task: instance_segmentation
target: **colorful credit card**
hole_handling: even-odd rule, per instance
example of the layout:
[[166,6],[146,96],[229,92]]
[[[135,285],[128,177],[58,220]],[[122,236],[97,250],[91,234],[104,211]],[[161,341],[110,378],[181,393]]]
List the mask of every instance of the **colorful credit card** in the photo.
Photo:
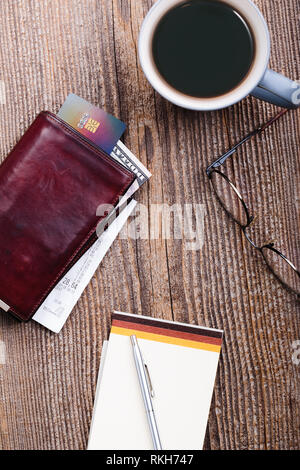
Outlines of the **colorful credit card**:
[[66,100],[57,115],[84,136],[100,147],[106,152],[110,154],[127,127],[123,122],[99,108],[94,106],[83,99],[74,94],[69,94]]

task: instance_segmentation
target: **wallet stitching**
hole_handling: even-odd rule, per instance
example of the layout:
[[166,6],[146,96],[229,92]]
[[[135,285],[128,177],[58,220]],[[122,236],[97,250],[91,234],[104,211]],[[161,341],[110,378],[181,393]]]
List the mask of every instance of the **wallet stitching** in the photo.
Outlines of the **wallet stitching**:
[[[102,152],[98,150],[91,145],[86,142],[78,135],[70,129],[69,129],[48,112],[42,113],[47,116],[54,121],[68,133],[73,136],[85,146],[91,149],[94,153],[99,154],[109,163],[113,166],[120,171],[123,170],[130,177],[130,181],[125,183],[120,190],[112,202],[113,207],[120,196],[124,194],[124,191],[135,178],[133,174],[126,169],[121,168],[112,161]],[[59,273],[54,279],[46,290],[41,295],[36,303],[33,307],[28,313],[29,317],[28,319],[29,321],[36,310],[42,302],[47,296],[60,278],[68,266],[84,245],[88,240],[95,232],[100,220],[104,219],[104,216],[98,218],[96,223],[74,252],[72,256],[68,259]],[[22,313],[21,313],[13,307],[10,306],[10,311],[14,314],[19,318],[24,320]],[[34,123],[30,126],[29,131],[30,133],[35,126],[38,122],[37,118]],[[3,301],[9,305],[11,302],[2,295]],[[13,148],[12,152],[15,150]]]

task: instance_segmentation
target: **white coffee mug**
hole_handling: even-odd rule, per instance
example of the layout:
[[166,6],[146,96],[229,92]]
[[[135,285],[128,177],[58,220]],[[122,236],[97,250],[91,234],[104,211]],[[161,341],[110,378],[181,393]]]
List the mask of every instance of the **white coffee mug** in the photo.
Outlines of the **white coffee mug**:
[[177,4],[181,4],[185,0],[158,0],[150,10],[144,20],[139,37],[139,57],[142,68],[148,80],[158,93],[171,102],[185,108],[204,111],[225,108],[245,98],[248,94],[282,107],[289,108],[294,108],[300,105],[300,88],[299,84],[267,68],[270,54],[270,39],[268,27],[259,9],[249,0],[225,0],[226,4],[232,6],[247,22],[251,29],[256,45],[254,58],[250,71],[244,80],[232,90],[223,95],[210,98],[202,98],[189,96],[175,89],[165,81],[157,69],[152,54],[152,42],[154,33],[158,24],[164,15]]

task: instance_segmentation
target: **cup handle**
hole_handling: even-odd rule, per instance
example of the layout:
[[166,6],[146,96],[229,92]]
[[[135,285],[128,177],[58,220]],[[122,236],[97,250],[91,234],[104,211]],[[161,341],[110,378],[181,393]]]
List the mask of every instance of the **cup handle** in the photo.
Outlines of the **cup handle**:
[[300,84],[274,71],[267,69],[262,79],[258,85],[251,94],[255,97],[284,108],[297,108],[300,104]]

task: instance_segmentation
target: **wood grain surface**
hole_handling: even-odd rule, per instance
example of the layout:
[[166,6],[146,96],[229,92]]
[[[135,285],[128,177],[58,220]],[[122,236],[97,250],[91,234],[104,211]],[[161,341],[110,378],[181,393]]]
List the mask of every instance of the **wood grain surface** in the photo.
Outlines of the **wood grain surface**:
[[[123,142],[143,161],[153,175],[151,182],[139,192],[138,201],[144,204],[204,204],[204,246],[198,251],[186,250],[186,240],[117,240],[97,271],[60,334],[53,334],[36,323],[20,324],[4,314],[0,316],[0,449],[86,449],[102,345],[110,330],[110,315],[113,309],[225,329],[225,337],[205,441],[205,449],[299,449],[300,439],[299,384],[300,366],[292,359],[294,342],[300,339],[299,305],[293,296],[285,291],[268,270],[261,259],[218,205],[205,174],[206,166],[249,131],[276,113],[277,108],[250,97],[226,110],[204,113],[187,111],[171,105],[154,92],[139,67],[137,55],[138,33],[143,19],[153,2],[146,0],[0,0],[0,80],[5,84],[6,104],[0,104],[0,159],[4,158],[41,109],[57,112],[69,92],[73,92],[122,119],[128,126]],[[247,147],[227,168],[239,183],[251,209],[259,216],[252,231],[256,240],[276,239],[279,247],[299,264],[299,147],[299,111],[293,111]],[[255,0],[269,23],[272,45],[270,67],[295,79],[299,80],[299,2],[295,0]]]

